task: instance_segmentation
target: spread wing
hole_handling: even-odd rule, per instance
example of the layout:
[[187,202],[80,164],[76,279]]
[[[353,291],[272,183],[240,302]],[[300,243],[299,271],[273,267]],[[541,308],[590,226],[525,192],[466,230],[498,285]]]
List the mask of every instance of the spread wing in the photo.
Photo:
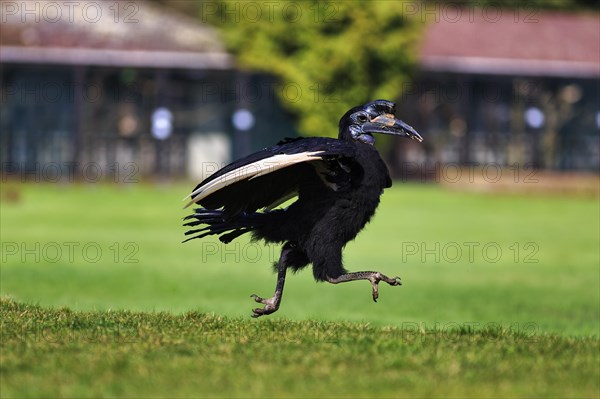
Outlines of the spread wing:
[[345,190],[362,178],[363,168],[354,161],[355,147],[347,142],[330,138],[300,138],[298,139],[287,139],[270,148],[266,148],[234,162],[221,169],[200,183],[187,198],[191,199],[186,206],[196,203],[207,209],[216,209],[223,208],[226,216],[230,217],[241,212],[253,212],[263,208],[270,209],[297,195],[299,187],[304,181],[318,177],[331,189],[336,191]]

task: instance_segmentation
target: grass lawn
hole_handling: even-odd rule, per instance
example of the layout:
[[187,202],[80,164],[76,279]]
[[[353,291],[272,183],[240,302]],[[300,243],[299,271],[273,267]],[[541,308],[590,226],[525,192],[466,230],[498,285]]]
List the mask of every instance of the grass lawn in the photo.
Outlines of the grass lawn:
[[181,199],[193,185],[66,185],[6,183],[2,185],[0,294],[5,298],[2,303],[2,397],[41,396],[361,396],[526,396],[597,397],[599,393],[600,265],[600,210],[597,199],[483,194],[446,191],[438,186],[397,184],[383,195],[381,207],[370,225],[346,248],[344,262],[349,270],[373,269],[402,277],[403,287],[381,286],[379,303],[372,302],[366,281],[337,286],[314,283],[309,270],[288,277],[281,309],[274,316],[251,320],[252,293],[270,297],[276,281],[269,264],[277,259],[278,249],[242,239],[227,246],[211,239],[183,244]]
[[597,397],[599,340],[595,338],[569,338],[553,335],[528,335],[505,329],[470,329],[409,331],[395,327],[381,328],[349,322],[287,321],[269,319],[256,323],[248,318],[230,319],[193,311],[176,316],[170,313],[92,312],[74,312],[66,309],[52,310],[2,300],[0,306],[3,316],[3,346],[0,378],[3,398],[44,397],[411,397]]

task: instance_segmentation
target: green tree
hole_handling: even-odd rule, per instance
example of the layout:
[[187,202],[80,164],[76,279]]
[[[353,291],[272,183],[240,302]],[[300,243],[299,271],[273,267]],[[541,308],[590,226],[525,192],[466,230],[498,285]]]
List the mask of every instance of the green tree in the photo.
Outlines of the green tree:
[[269,72],[281,80],[277,92],[283,105],[297,118],[299,131],[309,135],[336,134],[338,118],[352,106],[377,98],[393,99],[398,97],[409,82],[415,64],[422,25],[419,20],[409,17],[406,11],[412,4],[404,1],[346,1],[324,2],[311,1],[243,2],[213,1],[199,4],[202,19],[220,28],[228,48],[235,56],[239,67],[247,70]]

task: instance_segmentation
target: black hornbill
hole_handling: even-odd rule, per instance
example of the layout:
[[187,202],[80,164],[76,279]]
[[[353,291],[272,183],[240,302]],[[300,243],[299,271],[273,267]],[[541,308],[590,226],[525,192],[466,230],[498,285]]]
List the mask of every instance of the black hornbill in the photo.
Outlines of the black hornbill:
[[[253,318],[275,312],[280,306],[287,268],[297,271],[312,263],[314,278],[318,281],[326,281],[333,284],[363,279],[371,281],[373,301],[378,299],[378,282],[383,281],[393,286],[401,285],[399,277],[390,278],[376,271],[347,272],[342,265],[342,250],[347,242],[353,239],[371,218],[378,206],[383,189],[392,186],[387,168],[375,147],[373,133],[393,134],[422,141],[422,137],[410,126],[395,118],[395,103],[384,100],[377,100],[349,110],[339,121],[339,139],[321,137],[285,139],[274,146],[257,152],[230,164],[205,179],[190,193],[188,206],[195,203],[201,206],[186,218],[185,226],[195,227],[184,234],[193,236],[184,241],[218,234],[221,242],[228,243],[242,234],[251,233],[254,238],[284,245],[276,267],[278,275],[274,296],[266,299],[253,294],[254,300],[266,306],[253,310]],[[297,200],[283,210],[275,208],[296,196]]]

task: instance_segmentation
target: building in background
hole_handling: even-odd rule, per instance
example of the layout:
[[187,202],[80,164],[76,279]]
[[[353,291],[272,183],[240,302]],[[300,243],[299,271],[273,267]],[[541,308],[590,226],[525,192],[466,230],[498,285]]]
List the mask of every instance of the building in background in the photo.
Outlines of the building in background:
[[[88,173],[145,175],[201,178],[230,160],[271,144],[283,137],[297,134],[287,114],[280,108],[274,78],[239,71],[214,30],[199,23],[197,19],[173,13],[149,2],[67,1],[1,2],[0,67],[0,166],[4,173],[39,174],[46,164],[63,169],[65,177],[89,167]],[[426,26],[421,49],[419,71],[414,82],[404,88],[398,112],[427,138],[422,144],[404,140],[395,140],[388,157],[396,176],[406,177],[405,165],[425,165],[417,170],[434,171],[440,163],[518,165],[545,169],[598,171],[600,164],[600,27],[600,15],[501,10],[491,14],[475,8],[456,14],[442,14]]]
[[[195,20],[144,2],[71,2],[68,10],[63,3],[37,1],[33,2],[7,2],[2,5],[2,32],[0,36],[1,84],[0,159],[3,171],[33,177],[49,165],[65,176],[102,173],[108,178],[118,172],[121,177],[126,174],[201,177],[235,157],[263,147],[285,135],[292,136],[297,134],[277,104],[273,90],[274,82],[266,76],[241,74],[234,69],[233,61],[213,29],[200,24]],[[257,122],[237,129],[231,118],[240,109],[246,110]],[[267,127],[261,122],[266,114],[279,124]]]
[[442,14],[426,28],[420,55],[420,72],[414,83],[405,88],[401,103],[402,115],[408,115],[426,139],[422,146],[398,139],[394,151],[396,174],[404,173],[403,164],[410,161],[428,165],[423,170],[435,170],[433,166],[446,163],[471,164],[526,165],[540,169],[598,171],[600,164],[600,14],[574,14],[525,10],[494,9],[488,13],[481,9],[464,9],[462,13]]

